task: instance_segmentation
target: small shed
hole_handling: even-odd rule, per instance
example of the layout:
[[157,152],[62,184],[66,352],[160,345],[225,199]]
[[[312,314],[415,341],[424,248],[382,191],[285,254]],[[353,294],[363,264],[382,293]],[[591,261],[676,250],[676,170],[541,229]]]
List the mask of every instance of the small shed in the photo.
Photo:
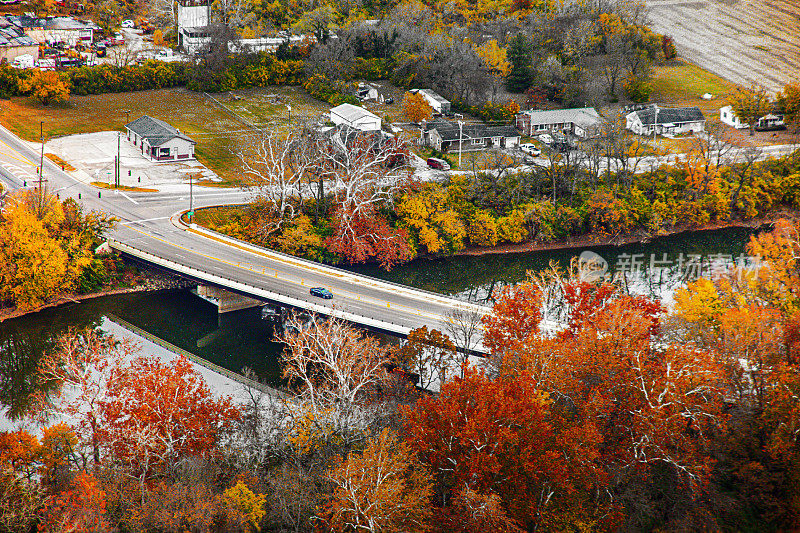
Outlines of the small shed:
[[144,114],[143,116],[125,125],[126,131],[126,138],[144,154],[156,161],[170,161],[194,159],[194,149],[196,142],[171,125],[163,121]]
[[437,114],[443,114],[448,115],[451,111],[451,102],[441,96],[435,92],[429,89],[412,89],[409,91],[413,94],[420,94]]

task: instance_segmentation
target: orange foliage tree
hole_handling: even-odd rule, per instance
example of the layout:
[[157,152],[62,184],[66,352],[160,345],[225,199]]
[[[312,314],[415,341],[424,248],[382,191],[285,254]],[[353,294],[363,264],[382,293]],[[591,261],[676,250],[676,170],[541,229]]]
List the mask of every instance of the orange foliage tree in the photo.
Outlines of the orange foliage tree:
[[466,368],[463,379],[457,378],[443,385],[439,397],[424,397],[414,408],[405,411],[404,429],[407,443],[436,474],[446,494],[466,488],[482,494],[495,493],[500,496],[510,516],[528,527],[552,528],[565,514],[573,517],[591,515],[585,496],[594,484],[595,471],[591,464],[596,455],[593,444],[585,434],[580,440],[577,433],[552,417],[548,395],[536,389],[532,380],[523,374],[513,379],[490,379],[482,371]]
[[384,429],[377,437],[368,441],[363,451],[349,453],[346,459],[328,470],[328,478],[333,486],[333,492],[326,507],[326,522],[335,532],[364,531],[398,533],[409,531],[427,531],[432,489],[431,477],[407,445],[399,441],[390,430]]
[[227,432],[233,429],[241,414],[228,397],[216,398],[200,375],[186,358],[180,357],[167,364],[154,357],[138,357],[129,364],[114,367],[107,382],[108,396],[100,403],[101,425],[99,431],[99,439],[111,458],[128,463],[143,481],[153,466],[175,467],[183,458],[207,455],[213,451]]
[[106,504],[105,493],[100,487],[98,482],[93,476],[83,471],[76,476],[72,488],[49,498],[42,511],[38,531],[42,533],[98,533],[112,531],[104,517]]

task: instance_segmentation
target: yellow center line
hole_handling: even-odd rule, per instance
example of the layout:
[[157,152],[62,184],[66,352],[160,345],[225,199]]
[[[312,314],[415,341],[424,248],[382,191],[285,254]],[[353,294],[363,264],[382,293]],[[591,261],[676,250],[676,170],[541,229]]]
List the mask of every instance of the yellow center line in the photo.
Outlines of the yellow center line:
[[[444,317],[404,305],[370,297],[364,296],[345,290],[337,290],[337,293],[341,295],[349,294],[351,296],[344,296],[350,299],[367,303],[384,304],[389,308],[394,309],[405,309],[411,314],[424,318],[430,318],[442,321]],[[207,259],[252,272],[253,273],[267,276],[260,270],[242,266],[240,262],[234,262],[200,252],[169,241],[138,229],[131,226],[127,226],[128,228],[138,232],[143,235],[184,251],[195,254]],[[298,285],[305,286],[302,278],[299,282],[290,278],[291,274],[271,267],[264,267],[283,275],[285,277],[278,279]],[[236,248],[242,248],[238,246],[229,245]],[[323,274],[325,272],[317,272]]]
[[[12,153],[6,153],[2,154],[12,159],[38,167],[38,164],[20,153],[15,149],[3,141],[1,139],[0,142],[9,149]],[[23,158],[21,158],[16,156],[13,154],[17,154]]]

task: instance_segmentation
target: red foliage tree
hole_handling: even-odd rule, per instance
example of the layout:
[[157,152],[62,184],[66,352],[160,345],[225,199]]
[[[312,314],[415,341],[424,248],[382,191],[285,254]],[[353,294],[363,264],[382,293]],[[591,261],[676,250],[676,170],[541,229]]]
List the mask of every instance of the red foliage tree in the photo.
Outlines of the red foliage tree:
[[407,231],[403,228],[397,229],[390,227],[386,219],[378,213],[372,212],[364,212],[354,215],[344,214],[344,208],[340,207],[334,218],[333,235],[324,241],[330,252],[341,256],[349,263],[362,263],[368,260],[376,259],[382,267],[388,270],[395,265],[408,261],[413,255]]
[[498,354],[528,340],[539,333],[539,324],[542,319],[542,303],[540,291],[533,283],[524,283],[504,287],[496,301],[492,313],[483,317],[482,321],[485,327],[484,344],[493,354]]
[[564,512],[566,507],[570,516],[581,514],[584,501],[575,494],[592,485],[593,470],[589,467],[596,454],[590,441],[577,439],[578,433],[564,427],[563,423],[552,418],[547,395],[535,389],[532,381],[525,377],[491,380],[482,371],[466,368],[464,378],[452,380],[444,385],[439,396],[423,398],[415,407],[405,412],[404,428],[407,442],[432,469],[449,490],[454,492],[466,488],[482,494],[494,493],[500,496],[511,517],[531,527],[549,524]]
[[154,357],[139,357],[126,366],[118,366],[112,370],[108,383],[108,396],[100,405],[102,423],[100,431],[100,439],[110,456],[131,463],[143,478],[153,464],[174,464],[183,457],[204,455],[214,450],[224,433],[232,428],[241,415],[239,409],[232,405],[230,398],[216,399],[202,378],[185,357],[177,358],[167,365]]

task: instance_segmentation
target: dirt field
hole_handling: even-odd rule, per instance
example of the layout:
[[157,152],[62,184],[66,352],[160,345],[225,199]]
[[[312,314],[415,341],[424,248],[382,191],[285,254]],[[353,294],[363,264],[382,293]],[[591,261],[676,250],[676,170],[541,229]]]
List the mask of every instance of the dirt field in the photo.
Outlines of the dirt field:
[[800,83],[800,0],[646,0],[652,27],[656,31],[673,37],[681,56],[726,79],[745,86],[755,82],[776,93],[788,83]]

